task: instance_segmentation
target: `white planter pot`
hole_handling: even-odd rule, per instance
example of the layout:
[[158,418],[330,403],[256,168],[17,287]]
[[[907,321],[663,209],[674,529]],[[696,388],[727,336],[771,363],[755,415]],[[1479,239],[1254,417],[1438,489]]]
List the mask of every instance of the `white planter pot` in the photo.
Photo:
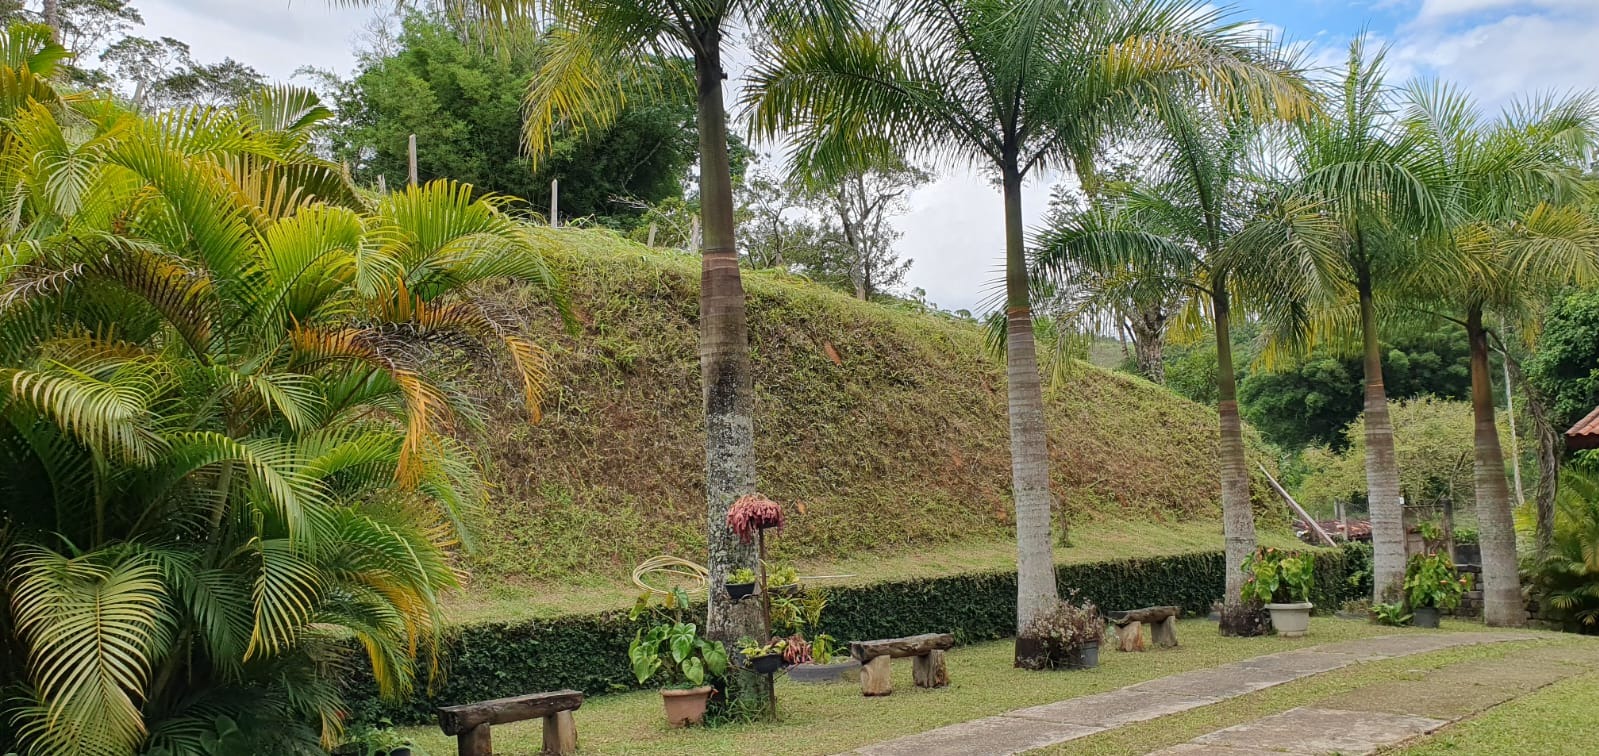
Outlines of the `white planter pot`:
[[1269,603],[1265,606],[1270,612],[1272,625],[1280,636],[1291,638],[1301,637],[1307,634],[1309,625],[1310,614],[1314,604],[1307,602],[1286,604]]

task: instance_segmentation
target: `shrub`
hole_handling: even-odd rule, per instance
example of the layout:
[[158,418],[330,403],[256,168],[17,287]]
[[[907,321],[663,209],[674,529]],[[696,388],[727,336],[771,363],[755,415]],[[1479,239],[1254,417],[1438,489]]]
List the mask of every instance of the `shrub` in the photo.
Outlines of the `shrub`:
[[[452,628],[447,642],[446,675],[438,686],[396,705],[378,700],[368,671],[354,671],[343,681],[355,721],[434,722],[436,707],[567,687],[597,694],[637,688],[626,650],[640,627],[621,611],[545,619],[478,623]],[[928,632],[949,632],[962,644],[1006,638],[1015,633],[1016,573],[995,571],[830,588],[818,629],[841,640],[889,638]],[[1181,606],[1186,615],[1205,615],[1224,591],[1224,557],[1220,551],[1071,565],[1058,568],[1057,581],[1100,607],[1127,609],[1169,604]],[[1358,544],[1318,554],[1311,600],[1323,607],[1332,607],[1369,589],[1349,580],[1351,573],[1369,566],[1369,548]],[[701,604],[688,608],[689,616],[704,610]]]

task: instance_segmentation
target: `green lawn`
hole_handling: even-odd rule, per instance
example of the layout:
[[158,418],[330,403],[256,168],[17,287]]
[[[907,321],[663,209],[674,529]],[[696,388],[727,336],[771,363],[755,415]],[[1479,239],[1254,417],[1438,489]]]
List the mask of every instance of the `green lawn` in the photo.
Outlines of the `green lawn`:
[[[1011,643],[1004,641],[966,646],[948,654],[951,687],[933,691],[915,690],[910,683],[910,661],[895,661],[895,694],[885,698],[863,699],[856,684],[807,686],[778,681],[781,722],[674,731],[665,728],[660,699],[653,690],[592,698],[576,715],[580,741],[586,754],[731,754],[750,753],[829,754],[915,732],[1024,707],[1115,689],[1158,677],[1217,665],[1259,655],[1348,639],[1419,630],[1386,628],[1359,622],[1315,618],[1310,636],[1302,639],[1265,638],[1243,639],[1219,637],[1215,625],[1203,620],[1185,620],[1178,625],[1182,648],[1134,653],[1102,652],[1099,670],[1042,673],[1018,671],[1011,666]],[[540,726],[536,721],[494,728],[496,754],[536,754],[539,748]],[[454,743],[435,728],[411,728],[406,731],[434,756],[453,753]],[[1448,629],[1477,629],[1481,626],[1449,622]]]
[[1411,756],[1433,756],[1437,754],[1590,754],[1599,752],[1599,673],[1589,673],[1560,681],[1532,694],[1500,705],[1475,718],[1447,728],[1428,740],[1400,751]]
[[[446,597],[446,614],[452,622],[543,618],[613,609],[624,609],[632,605],[640,590],[626,580],[595,578],[586,581],[554,584],[506,582],[472,588]],[[796,566],[809,583],[817,585],[849,585],[888,580],[935,577],[992,570],[1013,570],[1015,566],[1015,540],[934,546],[909,553],[871,554],[840,560],[800,561]],[[1056,561],[1061,565],[1219,550],[1222,529],[1219,520],[1160,523],[1106,519],[1074,525],[1071,548],[1056,547]],[[1260,543],[1287,548],[1306,548],[1287,531],[1262,530]]]

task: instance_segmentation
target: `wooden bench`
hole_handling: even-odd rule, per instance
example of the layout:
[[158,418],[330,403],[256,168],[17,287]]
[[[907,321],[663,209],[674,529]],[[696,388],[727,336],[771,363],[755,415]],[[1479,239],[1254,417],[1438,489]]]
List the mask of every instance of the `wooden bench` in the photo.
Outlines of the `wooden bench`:
[[894,639],[851,642],[850,647],[852,657],[862,663],[861,679],[863,696],[888,696],[892,691],[890,660],[894,658],[914,657],[913,680],[916,687],[935,688],[947,686],[949,681],[943,652],[953,647],[954,640],[950,633],[926,634]]
[[577,751],[577,739],[573,713],[583,704],[584,694],[573,690],[561,690],[440,708],[438,712],[440,728],[445,735],[457,735],[459,756],[492,756],[491,726],[539,718],[543,719],[543,754],[551,756],[566,756]]
[[1174,606],[1160,606],[1120,612],[1110,612],[1106,615],[1117,628],[1116,635],[1119,651],[1143,651],[1145,647],[1141,631],[1144,624],[1151,625],[1151,636],[1154,644],[1163,648],[1177,647],[1176,624],[1177,617],[1181,614],[1181,608]]

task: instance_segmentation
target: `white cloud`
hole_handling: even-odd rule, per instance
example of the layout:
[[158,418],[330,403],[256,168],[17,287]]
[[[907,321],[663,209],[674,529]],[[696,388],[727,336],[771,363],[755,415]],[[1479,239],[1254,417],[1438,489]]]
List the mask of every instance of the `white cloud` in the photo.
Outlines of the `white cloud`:
[[1423,0],[1414,23],[1427,24],[1497,11],[1510,12],[1538,12],[1552,10],[1593,9],[1594,0]]
[[378,12],[392,13],[393,3],[377,3],[379,9],[343,7],[329,0],[135,0],[135,5],[146,19],[145,27],[131,32],[143,36],[170,36],[189,44],[197,61],[216,62],[227,56],[251,66],[273,79],[288,80],[297,68],[309,66],[347,71],[355,65],[351,49],[365,22]]
[[1419,22],[1406,27],[1397,41],[1392,55],[1396,64],[1463,85],[1486,107],[1497,108],[1518,95],[1540,92],[1593,88],[1599,81],[1599,7],[1599,1],[1547,0],[1537,3],[1511,3],[1498,0],[1429,0],[1429,4],[1517,6],[1522,12],[1492,15],[1447,27],[1433,27]]

